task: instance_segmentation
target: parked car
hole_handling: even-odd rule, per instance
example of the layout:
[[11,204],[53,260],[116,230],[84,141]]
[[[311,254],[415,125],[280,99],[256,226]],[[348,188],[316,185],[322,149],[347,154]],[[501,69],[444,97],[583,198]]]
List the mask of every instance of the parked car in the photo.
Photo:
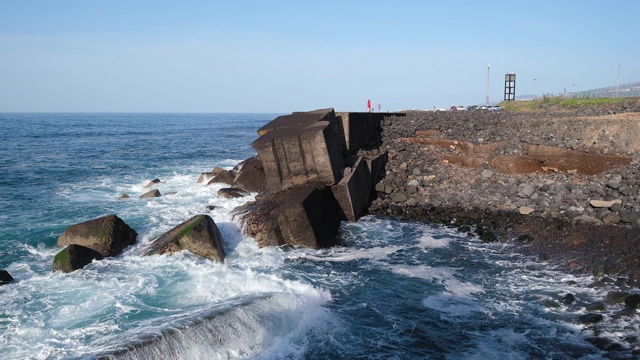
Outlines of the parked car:
[[468,109],[464,106],[451,106],[450,111],[465,111]]

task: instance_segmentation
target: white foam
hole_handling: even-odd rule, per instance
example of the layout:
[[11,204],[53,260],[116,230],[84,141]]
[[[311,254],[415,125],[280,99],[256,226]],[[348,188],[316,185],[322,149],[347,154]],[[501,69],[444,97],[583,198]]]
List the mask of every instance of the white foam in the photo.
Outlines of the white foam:
[[450,243],[453,239],[451,238],[439,238],[437,239],[427,234],[425,234],[418,239],[419,245],[424,248],[432,248],[430,249],[444,248],[448,247]]
[[[137,244],[126,249],[123,255],[95,262],[71,274],[49,273],[53,257],[61,248],[23,245],[25,252],[31,255],[38,269],[34,271],[33,266],[16,262],[8,266],[18,281],[1,289],[0,305],[6,316],[0,322],[4,342],[0,350],[0,358],[64,358],[102,351],[114,344],[124,344],[140,337],[161,332],[178,322],[194,318],[234,299],[249,298],[267,293],[272,298],[259,314],[247,315],[268,318],[273,312],[282,314],[277,332],[269,333],[253,327],[218,349],[220,357],[243,354],[295,352],[297,347],[291,337],[296,337],[308,327],[320,325],[329,317],[323,306],[332,299],[330,293],[302,282],[284,279],[278,274],[288,255],[278,248],[259,249],[252,239],[242,235],[237,223],[230,217],[230,211],[237,206],[254,199],[254,195],[235,199],[219,198],[216,192],[226,184],[203,185],[196,182],[199,173],[188,174],[176,172],[158,178],[162,181],[154,186],[164,195],[158,198],[138,199],[139,195],[149,190],[143,186],[152,178],[89,179],[85,182],[59,188],[57,192],[71,208],[101,209],[104,213],[116,213],[139,233]],[[153,239],[191,217],[204,212],[212,217],[220,229],[228,256],[223,265],[184,252],[169,256],[139,256],[141,252]],[[85,221],[91,218],[64,219],[64,225]],[[232,167],[238,162],[229,160],[221,165]],[[128,193],[131,198],[118,200],[121,193]],[[206,205],[216,205],[211,212]]]
[[359,249],[337,248],[331,249],[325,256],[319,256],[307,254],[303,254],[304,257],[310,260],[318,261],[339,262],[346,262],[363,259],[372,260],[382,260],[388,258],[388,256],[396,252],[401,249],[406,248],[403,246],[388,246],[386,247],[378,247]]

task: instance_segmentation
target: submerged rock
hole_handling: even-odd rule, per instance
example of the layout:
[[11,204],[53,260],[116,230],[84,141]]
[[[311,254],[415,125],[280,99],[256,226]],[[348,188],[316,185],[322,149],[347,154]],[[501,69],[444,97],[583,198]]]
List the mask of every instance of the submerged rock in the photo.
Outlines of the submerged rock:
[[156,178],[152,180],[144,186],[147,188],[149,188],[156,184],[160,183],[161,182],[160,179]]
[[632,309],[636,309],[640,308],[640,294],[632,294],[625,298],[625,306]]
[[250,195],[248,194],[250,193],[245,190],[237,188],[223,188],[218,191],[217,195],[220,197],[227,198],[238,198],[246,196]]
[[80,269],[91,263],[94,260],[100,260],[104,258],[100,253],[90,248],[81,245],[71,244],[61,251],[54,257],[53,266],[53,271],[61,271],[67,273]]
[[160,191],[156,189],[153,189],[142,195],[138,198],[151,198],[160,197],[161,195]]
[[122,252],[124,248],[135,243],[137,235],[136,231],[129,227],[124,221],[113,214],[107,216],[91,220],[68,227],[59,237],[57,241],[57,246],[65,246],[73,244],[81,245],[92,249],[98,252],[105,257],[118,255]]
[[0,285],[4,285],[14,281],[14,278],[5,270],[0,270]]
[[588,313],[578,317],[578,321],[581,323],[586,324],[592,324],[597,323],[603,320],[604,319],[603,315],[599,314],[592,313]]
[[207,215],[199,214],[175,227],[152,242],[149,249],[145,253],[145,255],[163,254],[170,254],[184,250],[187,250],[197,255],[221,262],[224,262],[225,252],[222,245],[222,237],[219,230],[212,218]]

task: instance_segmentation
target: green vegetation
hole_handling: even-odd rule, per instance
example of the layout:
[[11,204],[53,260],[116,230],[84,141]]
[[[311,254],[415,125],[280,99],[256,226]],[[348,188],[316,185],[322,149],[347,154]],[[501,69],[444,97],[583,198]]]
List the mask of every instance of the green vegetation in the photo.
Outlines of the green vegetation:
[[54,257],[54,261],[53,270],[59,270],[66,273],[73,271],[70,264],[70,255],[68,247],[67,247],[61,251]]
[[177,238],[186,237],[190,236],[193,231],[204,219],[205,215],[200,214],[193,218],[193,221],[180,231],[176,237]]
[[606,105],[618,104],[630,100],[627,98],[606,98],[582,97],[572,97],[543,95],[544,96],[528,101],[504,101],[499,104],[504,110],[519,111],[532,111],[553,109],[557,110],[568,109],[574,109]]
[[102,228],[98,230],[95,235],[98,240],[103,241],[109,238],[110,236],[110,229],[106,229]]

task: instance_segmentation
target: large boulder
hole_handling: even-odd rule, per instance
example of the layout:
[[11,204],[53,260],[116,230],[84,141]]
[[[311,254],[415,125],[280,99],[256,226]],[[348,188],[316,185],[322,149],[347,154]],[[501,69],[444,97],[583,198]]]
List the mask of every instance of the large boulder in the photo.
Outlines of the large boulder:
[[0,285],[4,285],[14,281],[14,278],[5,270],[0,270]]
[[113,256],[120,254],[124,248],[135,243],[137,235],[136,231],[131,228],[121,219],[112,213],[111,215],[91,220],[68,227],[59,237],[57,241],[57,246],[67,246],[73,244],[81,245],[92,249],[98,252],[104,257]]
[[222,245],[222,237],[219,230],[212,218],[207,215],[199,214],[175,227],[152,242],[145,255],[164,254],[170,254],[184,250],[187,250],[197,255],[221,262],[224,262],[225,252]]
[[215,175],[206,183],[209,185],[216,183],[223,183],[229,185],[233,184],[238,174],[235,170],[229,170],[223,169],[217,166],[211,173]]
[[67,273],[80,269],[91,263],[94,260],[99,260],[103,259],[102,254],[90,248],[81,245],[71,244],[61,251],[54,257],[53,266],[53,271],[61,271]]
[[255,156],[244,161],[238,164],[234,170],[238,171],[238,175],[235,179],[233,186],[244,189],[249,192],[259,192],[266,189],[267,184],[263,166],[259,156]]

